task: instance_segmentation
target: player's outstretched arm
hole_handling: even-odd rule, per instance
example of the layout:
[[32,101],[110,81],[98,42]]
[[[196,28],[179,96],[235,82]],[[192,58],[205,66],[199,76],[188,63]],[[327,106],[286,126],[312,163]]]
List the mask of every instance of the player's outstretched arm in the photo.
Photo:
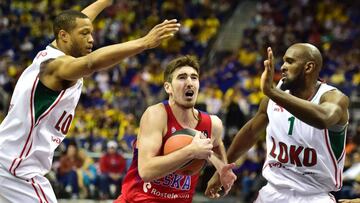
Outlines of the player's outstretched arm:
[[303,99],[296,97],[281,90],[273,86],[274,65],[274,61],[273,52],[269,46],[268,50],[268,59],[264,61],[265,69],[261,77],[261,88],[264,94],[268,96],[272,100],[279,105],[283,107],[297,118],[310,125],[320,129],[327,128],[336,124],[341,125],[345,125],[348,121],[348,112],[349,100],[347,96],[337,90],[329,91],[327,92],[321,97],[320,104],[315,104]]
[[94,21],[95,19],[98,15],[101,12],[107,7],[111,5],[112,5],[113,0],[98,0],[96,1],[85,8],[81,11],[83,13],[88,16],[91,21]]
[[171,20],[166,20],[156,26],[145,36],[141,38],[123,43],[108,46],[101,48],[82,57],[76,58],[68,55],[59,57],[48,64],[48,68],[53,71],[57,78],[63,80],[74,81],[83,77],[91,74],[94,72],[106,69],[115,65],[125,58],[135,55],[145,50],[157,47],[163,40],[170,38],[179,30],[180,24],[178,24],[176,19]]
[[342,203],[360,203],[360,198],[356,198],[358,199],[340,199],[339,202]]
[[192,143],[178,150],[166,155],[161,155],[161,151],[163,135],[167,129],[167,116],[165,108],[161,103],[148,108],[143,115],[140,122],[140,129],[137,140],[138,154],[138,168],[140,177],[142,178],[145,183],[165,176],[175,171],[189,161],[196,158],[201,159],[207,159],[212,153],[213,146],[210,139],[202,139],[199,130],[193,139]]
[[[253,146],[257,141],[261,132],[264,130],[268,123],[268,119],[266,111],[267,106],[268,102],[268,98],[267,97],[262,100],[258,111],[255,116],[242,127],[236,135],[233,140],[227,152],[227,158],[230,163],[235,162]],[[220,197],[219,191],[222,191],[221,186],[222,186],[220,177],[218,173],[215,173],[209,181],[205,193],[206,196],[210,198],[216,198]]]
[[266,127],[268,123],[267,108],[268,102],[269,100],[266,96],[261,102],[258,110],[254,117],[247,122],[238,132],[235,136],[227,152],[227,157],[229,162],[235,162],[244,154],[258,141],[259,137]]
[[211,155],[209,159],[208,159],[211,163],[217,169],[216,174],[219,175],[219,183],[218,187],[223,187],[224,189],[224,195],[226,195],[230,190],[232,186],[236,179],[236,175],[233,173],[232,169],[235,168],[235,163],[228,164],[224,145],[222,141],[221,136],[223,131],[223,127],[222,122],[217,116],[212,115],[211,117],[212,125],[212,135],[211,137],[213,141],[214,150],[214,154]]

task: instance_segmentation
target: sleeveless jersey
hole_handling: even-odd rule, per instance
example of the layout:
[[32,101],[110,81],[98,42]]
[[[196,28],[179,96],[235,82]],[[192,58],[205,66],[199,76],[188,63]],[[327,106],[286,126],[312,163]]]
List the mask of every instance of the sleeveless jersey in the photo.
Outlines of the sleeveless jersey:
[[[186,176],[172,173],[160,179],[149,182],[144,182],[139,175],[138,168],[138,149],[134,146],[134,156],[130,167],[124,179],[122,187],[122,194],[121,198],[130,203],[134,202],[153,203],[166,203],[170,202],[175,203],[191,203],[199,177],[199,173],[191,176]],[[167,139],[176,131],[183,129],[183,128],[177,121],[167,101],[162,102],[166,110],[168,119],[167,124],[167,132],[164,136],[162,142],[162,149]],[[211,119],[209,115],[203,112],[199,111],[199,115],[200,119],[196,128],[194,129],[204,132],[209,138],[211,135]]]
[[[345,153],[345,143],[347,126],[335,126],[330,129],[319,129],[311,126],[303,122],[290,113],[284,108],[269,100],[267,111],[269,122],[266,131],[267,155],[262,174],[267,179],[269,183],[281,189],[289,189],[305,195],[321,193],[340,190],[342,184],[342,173],[344,165]],[[321,83],[319,88],[310,102],[315,104],[319,104],[321,96],[326,92],[337,88]]]
[[83,82],[81,78],[76,84],[64,90],[57,92],[49,89],[42,84],[39,80],[39,74],[41,63],[48,60],[64,55],[64,53],[48,45],[45,50],[39,52],[29,67],[21,75],[16,85],[12,96],[8,113],[0,126],[0,166],[6,169],[15,176],[27,180],[37,175],[45,175],[51,168],[54,151],[64,138],[69,128],[74,115],[74,111],[79,99]]

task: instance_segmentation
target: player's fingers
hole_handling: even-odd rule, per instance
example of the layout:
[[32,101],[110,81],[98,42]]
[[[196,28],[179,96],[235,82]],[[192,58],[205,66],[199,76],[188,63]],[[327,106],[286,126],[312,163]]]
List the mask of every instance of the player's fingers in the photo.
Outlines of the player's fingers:
[[170,33],[170,34],[163,35],[159,38],[162,42],[162,40],[168,39],[174,36],[174,33]]
[[210,188],[208,187],[205,192],[205,196],[210,197],[208,198],[213,198],[213,197],[215,193],[215,189],[214,188]]
[[209,190],[209,194],[208,197],[213,199],[221,197],[219,196],[221,195],[216,192],[218,191],[215,191],[214,187],[213,190],[212,188],[210,192]]
[[205,193],[204,191],[205,196],[210,196],[211,194],[211,190],[213,189],[206,188]]
[[271,47],[268,47],[268,54],[269,66],[272,66],[273,64],[274,59],[273,54]]
[[179,31],[179,27],[177,26],[168,26],[170,27],[162,28],[163,29],[159,32],[162,34],[175,33]]
[[200,131],[196,130],[195,129],[196,132],[195,137],[202,139],[203,139],[204,134]]
[[153,29],[156,29],[160,27],[165,24],[168,20],[166,18],[163,22],[154,26]]
[[163,33],[175,32],[179,31],[180,27],[180,24],[176,23],[172,24],[169,24],[156,28],[157,30],[155,31],[161,34],[159,35],[165,34]]
[[167,24],[163,25],[163,28],[178,28],[182,25],[181,24],[176,22],[172,22],[170,23],[165,23]]
[[177,19],[169,19],[171,20],[166,20],[165,24],[166,23],[174,23],[178,22]]
[[224,166],[224,170],[228,170],[232,169],[236,167],[236,164],[235,163],[231,163],[229,164],[228,164]]
[[268,71],[270,69],[269,64],[269,60],[265,60],[264,63],[265,71]]
[[176,24],[177,20],[178,19],[174,19],[168,20],[167,19],[165,20],[161,23],[154,27],[159,28],[161,28],[166,26],[170,24],[171,25],[172,24]]
[[224,196],[226,196],[229,192],[231,190],[226,190],[223,195]]

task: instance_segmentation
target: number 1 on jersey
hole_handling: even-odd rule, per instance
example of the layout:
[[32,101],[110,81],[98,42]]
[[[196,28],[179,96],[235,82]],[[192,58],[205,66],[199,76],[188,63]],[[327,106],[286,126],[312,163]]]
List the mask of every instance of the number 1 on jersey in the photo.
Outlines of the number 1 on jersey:
[[295,117],[293,116],[289,118],[288,119],[289,123],[290,122],[289,130],[288,131],[288,135],[292,135],[294,125]]

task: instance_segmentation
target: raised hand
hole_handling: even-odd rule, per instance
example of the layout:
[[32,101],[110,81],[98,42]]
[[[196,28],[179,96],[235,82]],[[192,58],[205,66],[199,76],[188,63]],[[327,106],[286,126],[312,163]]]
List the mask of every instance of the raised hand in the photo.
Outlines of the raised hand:
[[274,68],[274,60],[273,53],[271,47],[268,47],[267,49],[268,59],[264,61],[264,65],[265,67],[264,71],[261,76],[261,89],[264,94],[267,95],[273,87]]
[[161,23],[152,28],[149,33],[145,36],[143,38],[144,42],[145,40],[145,45],[147,49],[150,49],[158,46],[163,40],[173,37],[175,33],[179,30],[180,26],[180,25],[175,18],[171,20],[165,20]]

